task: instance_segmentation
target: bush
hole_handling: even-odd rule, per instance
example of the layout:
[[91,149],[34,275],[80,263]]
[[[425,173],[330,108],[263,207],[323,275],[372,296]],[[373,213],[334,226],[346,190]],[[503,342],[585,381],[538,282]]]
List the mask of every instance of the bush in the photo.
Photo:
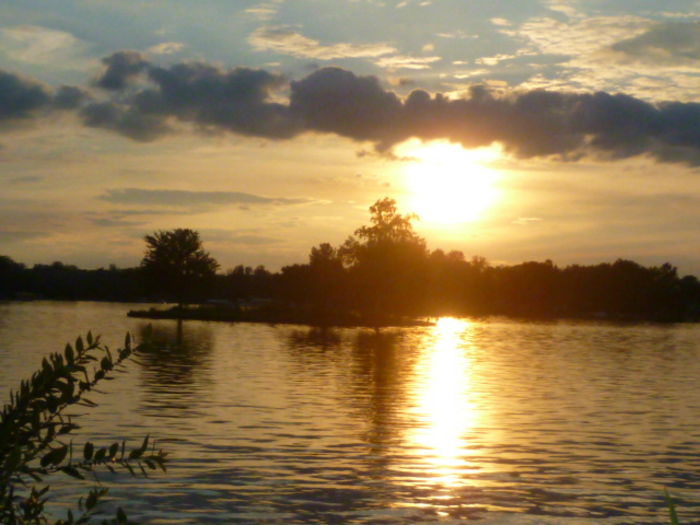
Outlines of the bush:
[[[55,353],[43,359],[41,366],[29,379],[21,382],[18,390],[10,392],[10,402],[3,407],[0,416],[0,523],[9,525],[44,524],[64,525],[89,523],[97,512],[100,502],[108,490],[95,485],[80,499],[76,510],[68,510],[65,519],[52,518],[45,507],[49,499],[50,487],[43,482],[44,478],[52,474],[65,475],[83,481],[87,474],[103,468],[112,472],[123,470],[134,476],[147,474],[147,470],[165,469],[166,453],[155,448],[155,444],[147,435],[140,446],[127,450],[125,440],[101,447],[87,441],[80,449],[67,440],[68,435],[79,427],[64,410],[73,405],[92,407],[97,405],[85,396],[102,380],[111,379],[111,373],[121,367],[126,359],[143,349],[143,345],[133,346],[127,333],[123,347],[113,352],[88,332],[84,342],[80,336],[73,346],[67,344],[63,353]],[[114,518],[102,519],[102,524],[124,524],[129,522],[124,510],[117,508]]]

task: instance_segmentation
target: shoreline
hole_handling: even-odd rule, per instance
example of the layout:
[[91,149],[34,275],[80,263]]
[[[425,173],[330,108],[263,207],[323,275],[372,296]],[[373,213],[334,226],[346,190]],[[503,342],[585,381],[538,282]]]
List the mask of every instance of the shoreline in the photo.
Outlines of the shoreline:
[[187,320],[230,322],[241,322],[275,324],[291,324],[327,327],[351,327],[374,328],[434,326],[434,322],[403,316],[390,316],[374,319],[355,314],[343,314],[316,316],[305,312],[296,312],[289,310],[274,310],[242,309],[215,307],[201,307],[180,309],[176,307],[164,310],[153,307],[147,310],[130,310],[126,316],[133,318]]
[[549,315],[531,316],[500,314],[490,314],[482,315],[463,313],[428,314],[417,317],[389,315],[375,318],[355,313],[317,314],[302,310],[278,309],[237,308],[217,306],[198,306],[181,310],[176,307],[161,309],[154,307],[144,310],[130,310],[126,315],[133,318],[212,321],[225,322],[242,322],[276,324],[292,324],[322,327],[351,327],[376,328],[435,326],[433,319],[441,317],[500,318],[515,321],[555,323],[560,322],[598,322],[618,324],[690,324],[697,323],[698,319],[649,318],[626,315],[609,315],[594,314],[577,316],[573,315],[565,316]]

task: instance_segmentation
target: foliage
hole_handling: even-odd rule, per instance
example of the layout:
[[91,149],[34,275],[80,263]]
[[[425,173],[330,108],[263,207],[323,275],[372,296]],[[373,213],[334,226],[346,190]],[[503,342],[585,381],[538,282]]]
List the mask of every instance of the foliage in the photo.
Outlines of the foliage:
[[386,198],[376,201],[370,208],[370,225],[360,227],[338,250],[348,270],[351,289],[355,291],[353,302],[355,306],[375,317],[391,313],[417,313],[423,301],[425,290],[425,277],[427,269],[427,250],[425,240],[415,233],[412,225],[415,215],[400,215],[393,199]]
[[670,495],[667,489],[664,489],[664,492],[669,512],[669,516],[671,521],[671,525],[681,525],[677,514],[675,502]]
[[[277,273],[271,273],[261,266],[257,268],[238,266],[225,274],[214,275],[217,264],[202,247],[197,233],[191,230],[174,230],[147,236],[148,249],[140,269],[83,270],[56,262],[50,265],[37,265],[29,269],[7,257],[0,256],[0,298],[34,297],[74,299],[141,300],[150,285],[161,297],[179,301],[215,299],[220,303],[244,301],[251,305],[261,298],[276,299],[305,318],[326,322],[356,314],[368,321],[379,315],[503,315],[533,317],[569,317],[664,321],[700,321],[700,281],[694,276],[679,276],[676,268],[669,263],[648,267],[626,259],[592,265],[557,266],[551,261],[529,261],[513,265],[491,265],[482,257],[465,258],[461,252],[428,251],[425,242],[413,229],[414,215],[399,214],[395,200],[384,198],[370,206],[370,224],[360,227],[340,246],[323,243],[311,248],[308,263],[285,266]],[[138,275],[146,276],[145,283],[139,282]]]
[[[128,471],[132,475],[146,475],[147,470],[165,469],[166,453],[156,449],[153,441],[147,435],[140,446],[128,450],[124,441],[100,447],[88,441],[81,447],[75,446],[69,438],[70,433],[80,427],[64,412],[71,406],[92,407],[96,404],[85,396],[101,381],[111,379],[111,373],[119,368],[125,360],[142,349],[142,345],[132,347],[130,335],[126,336],[124,347],[113,352],[89,333],[84,340],[79,337],[73,346],[67,344],[63,353],[54,353],[43,359],[41,368],[28,379],[21,382],[19,389],[10,393],[10,402],[4,405],[0,414],[0,522],[7,525],[44,524],[65,525],[89,523],[107,490],[98,485],[90,489],[84,498],[80,498],[77,511],[69,510],[65,519],[51,520],[46,508],[50,487],[43,478],[63,475],[83,481],[101,467],[113,472],[119,469]],[[126,515],[120,507],[113,519],[104,519],[101,523],[120,524],[128,522]]]
[[199,290],[213,278],[219,265],[215,259],[202,248],[202,244],[198,232],[188,229],[176,229],[168,231],[159,231],[144,237],[147,246],[145,255],[141,263],[141,267],[150,283],[154,284],[162,291],[174,294],[180,307],[194,293]]

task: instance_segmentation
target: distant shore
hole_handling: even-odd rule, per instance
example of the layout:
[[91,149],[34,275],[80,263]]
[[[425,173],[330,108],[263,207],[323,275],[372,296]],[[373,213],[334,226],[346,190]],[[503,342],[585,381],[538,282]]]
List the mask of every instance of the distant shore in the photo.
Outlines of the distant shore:
[[232,322],[245,322],[275,324],[297,324],[315,326],[354,327],[369,327],[373,328],[388,327],[433,326],[433,322],[405,316],[389,315],[371,318],[355,313],[327,313],[320,314],[288,308],[244,308],[221,306],[198,306],[190,308],[176,308],[160,309],[152,307],[146,310],[132,310],[127,313],[127,317],[154,319],[175,319]]

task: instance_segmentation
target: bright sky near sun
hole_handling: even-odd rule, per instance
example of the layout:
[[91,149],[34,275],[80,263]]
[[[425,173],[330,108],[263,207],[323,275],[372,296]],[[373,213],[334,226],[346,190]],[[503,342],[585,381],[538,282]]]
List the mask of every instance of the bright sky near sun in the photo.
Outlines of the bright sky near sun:
[[561,265],[629,258],[648,265],[670,261],[686,273],[700,273],[700,6],[699,0],[518,0],[305,0],[235,1],[2,0],[0,14],[0,254],[28,264],[60,261],[85,267],[137,265],[143,253],[143,235],[158,229],[187,227],[199,230],[209,251],[228,269],[236,264],[280,266],[305,261],[311,246],[324,242],[338,244],[368,219],[368,207],[380,197],[395,197],[402,212],[418,214],[417,229],[432,249],[459,250],[500,264],[549,259]]

